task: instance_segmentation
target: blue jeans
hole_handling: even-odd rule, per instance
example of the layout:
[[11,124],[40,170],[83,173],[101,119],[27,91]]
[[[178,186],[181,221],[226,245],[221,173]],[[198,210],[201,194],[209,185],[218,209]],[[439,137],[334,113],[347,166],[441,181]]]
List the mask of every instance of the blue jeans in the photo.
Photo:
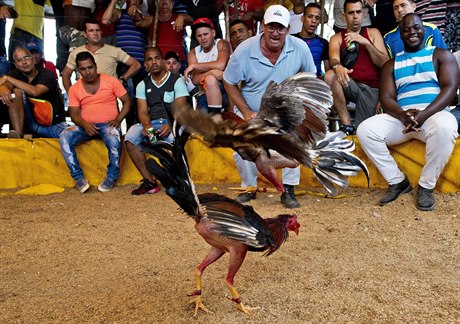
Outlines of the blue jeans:
[[31,105],[30,105],[27,100],[24,104],[24,114],[25,116],[24,121],[25,129],[33,134],[36,134],[41,137],[48,138],[59,138],[61,132],[69,126],[66,122],[61,122],[57,124],[49,126],[43,126],[37,123],[33,116]]
[[[125,136],[125,142],[129,142],[136,146],[140,151],[141,149],[140,144],[143,142],[147,142],[148,138],[143,135],[143,126],[141,123],[137,123],[129,128]],[[163,117],[159,119],[149,121],[151,125],[155,130],[159,129],[169,121]],[[171,143],[173,142],[174,138],[171,132],[167,138],[161,138],[157,135],[157,139],[165,141]]]
[[[197,108],[201,109],[209,113],[219,113],[222,111],[216,111],[212,109],[209,108],[208,105],[206,94],[205,93],[201,95],[196,97],[197,103]],[[223,82],[219,82],[219,88],[222,94],[222,107],[225,108],[227,107],[229,103],[228,96],[223,86]]]
[[[76,155],[75,147],[79,144],[95,138],[88,135],[82,127],[76,125],[67,127],[60,135],[59,140],[62,153],[71,175],[73,179],[77,180],[84,177],[83,171],[80,166]],[[121,130],[118,128],[111,127],[106,123],[96,123],[95,126],[99,128],[98,134],[107,147],[108,153],[109,163],[107,167],[107,177],[115,181],[118,179],[120,168],[119,164],[121,155]]]

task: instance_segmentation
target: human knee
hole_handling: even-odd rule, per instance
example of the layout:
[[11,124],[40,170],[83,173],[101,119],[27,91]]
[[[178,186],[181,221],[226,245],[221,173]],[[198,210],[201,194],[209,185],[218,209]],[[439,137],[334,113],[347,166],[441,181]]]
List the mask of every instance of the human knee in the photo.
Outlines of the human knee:
[[329,85],[331,85],[335,79],[335,74],[333,70],[330,70],[326,71],[326,72],[324,76],[324,81]]
[[215,76],[213,75],[209,75],[205,77],[205,83],[206,89],[209,89],[209,87],[218,87],[219,83],[219,82]]

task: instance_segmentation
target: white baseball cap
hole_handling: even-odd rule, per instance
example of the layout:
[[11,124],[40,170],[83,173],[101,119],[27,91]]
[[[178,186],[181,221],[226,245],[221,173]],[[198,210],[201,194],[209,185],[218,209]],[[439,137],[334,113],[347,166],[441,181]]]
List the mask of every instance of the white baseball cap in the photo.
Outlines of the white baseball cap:
[[290,20],[290,14],[289,12],[284,6],[280,5],[271,5],[273,6],[269,6],[265,12],[264,17],[264,24],[274,23],[278,23],[282,25],[287,28],[289,26]]

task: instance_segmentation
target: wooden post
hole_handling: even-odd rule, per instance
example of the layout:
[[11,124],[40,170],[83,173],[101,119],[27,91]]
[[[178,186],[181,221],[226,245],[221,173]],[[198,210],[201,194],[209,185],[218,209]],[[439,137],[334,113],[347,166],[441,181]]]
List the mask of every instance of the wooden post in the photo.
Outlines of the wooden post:
[[229,0],[224,0],[224,12],[225,20],[226,38],[229,42],[230,40],[230,30],[229,24],[230,26],[229,6]]
[[155,11],[154,22],[153,21],[154,26],[153,29],[152,42],[151,46],[154,47],[156,47],[157,35],[158,19],[159,13],[159,1],[155,1],[156,5]]

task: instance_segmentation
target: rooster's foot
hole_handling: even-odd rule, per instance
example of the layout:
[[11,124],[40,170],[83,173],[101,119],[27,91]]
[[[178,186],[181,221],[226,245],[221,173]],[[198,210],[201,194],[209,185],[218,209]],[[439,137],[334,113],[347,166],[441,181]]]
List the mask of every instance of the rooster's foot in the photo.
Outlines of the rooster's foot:
[[241,311],[247,315],[251,315],[251,312],[260,309],[260,307],[252,307],[246,306],[242,303],[238,303],[240,304],[237,304],[237,308]]
[[207,313],[212,314],[213,314],[211,311],[206,308],[202,302],[201,297],[200,295],[196,295],[194,299],[189,302],[188,304],[195,304],[195,308],[194,317],[196,317],[198,313],[199,308],[200,309]]
[[233,298],[228,294],[226,294],[226,297],[237,304],[237,309],[241,311],[247,315],[250,315],[252,311],[260,309],[260,307],[252,307],[246,306],[241,302],[240,298]]

